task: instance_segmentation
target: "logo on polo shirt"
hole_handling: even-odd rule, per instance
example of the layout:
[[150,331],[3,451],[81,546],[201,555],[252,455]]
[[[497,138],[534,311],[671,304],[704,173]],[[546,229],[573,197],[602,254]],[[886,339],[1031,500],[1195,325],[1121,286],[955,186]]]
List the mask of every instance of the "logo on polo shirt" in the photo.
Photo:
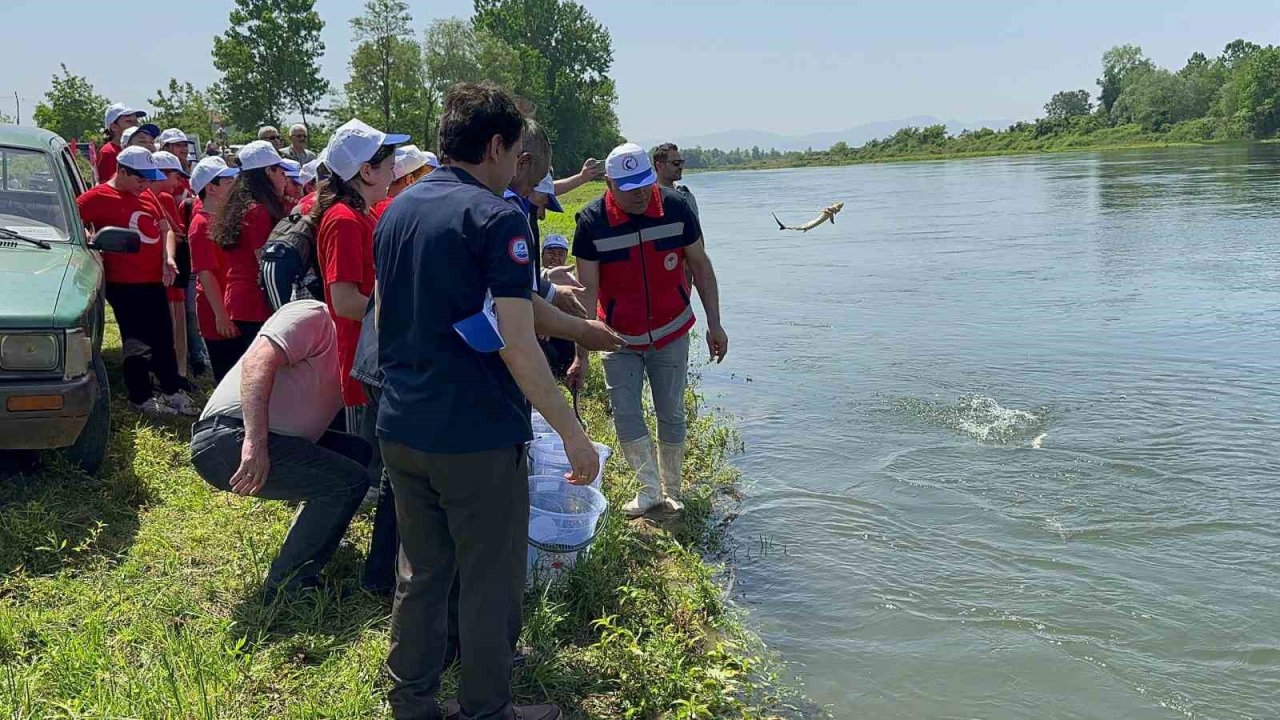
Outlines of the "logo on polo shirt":
[[509,256],[516,262],[520,264],[525,265],[530,262],[530,253],[528,243],[526,238],[522,236],[518,236],[511,239],[509,245]]
[[138,232],[141,242],[147,244],[156,244],[160,242],[160,233],[158,225],[154,217],[142,211],[136,211],[131,216],[129,220],[128,227]]
[[676,267],[678,263],[678,257],[676,253],[672,252],[667,255],[664,259],[664,266],[667,271],[673,271]]

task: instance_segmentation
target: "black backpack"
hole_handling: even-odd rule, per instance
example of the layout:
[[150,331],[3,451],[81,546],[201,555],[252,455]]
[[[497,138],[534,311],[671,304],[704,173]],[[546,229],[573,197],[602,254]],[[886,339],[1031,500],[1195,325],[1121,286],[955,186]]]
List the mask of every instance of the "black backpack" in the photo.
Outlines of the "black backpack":
[[260,260],[260,282],[274,311],[293,300],[308,299],[324,300],[323,280],[315,247],[315,228],[308,214],[295,211],[280,220],[274,227],[262,249]]

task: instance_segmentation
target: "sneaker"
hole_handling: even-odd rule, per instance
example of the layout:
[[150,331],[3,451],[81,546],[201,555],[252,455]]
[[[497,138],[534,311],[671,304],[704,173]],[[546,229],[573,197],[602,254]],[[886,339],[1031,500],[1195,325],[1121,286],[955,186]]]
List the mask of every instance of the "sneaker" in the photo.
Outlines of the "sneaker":
[[134,410],[148,417],[159,419],[165,419],[177,417],[178,413],[175,409],[153,397],[141,403],[130,403],[130,407]]
[[187,416],[196,416],[200,414],[200,410],[185,392],[180,390],[172,394],[160,396],[161,402],[179,414]]

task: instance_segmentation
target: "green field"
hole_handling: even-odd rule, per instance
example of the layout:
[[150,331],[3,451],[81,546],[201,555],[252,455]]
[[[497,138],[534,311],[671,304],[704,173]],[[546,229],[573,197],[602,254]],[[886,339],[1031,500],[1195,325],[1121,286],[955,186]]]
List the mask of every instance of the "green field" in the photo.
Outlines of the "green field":
[[[359,591],[359,573],[369,539],[372,510],[362,510],[328,570],[324,589],[296,602],[264,607],[257,598],[262,578],[292,516],[288,506],[215,492],[198,477],[188,462],[186,423],[157,424],[133,413],[116,392],[111,452],[98,478],[88,477],[48,457],[41,469],[0,480],[0,716],[7,718],[389,718],[384,699],[390,602]],[[724,460],[737,441],[722,421],[699,412],[700,398],[691,390],[686,400],[691,420],[684,517],[666,526],[629,522],[610,511],[593,552],[563,582],[528,593],[524,637],[530,661],[514,678],[520,700],[558,702],[573,718],[767,718],[786,711],[758,642],[743,628],[704,557],[725,557],[720,508],[734,498],[736,475]],[[583,402],[583,413],[595,440],[616,444],[597,364]],[[615,458],[606,469],[606,493],[616,508],[636,489],[626,465]],[[119,337],[111,324],[106,352],[113,385],[121,388]],[[565,199],[576,205],[600,191],[597,184]],[[449,673],[443,697],[451,696],[454,674]]]

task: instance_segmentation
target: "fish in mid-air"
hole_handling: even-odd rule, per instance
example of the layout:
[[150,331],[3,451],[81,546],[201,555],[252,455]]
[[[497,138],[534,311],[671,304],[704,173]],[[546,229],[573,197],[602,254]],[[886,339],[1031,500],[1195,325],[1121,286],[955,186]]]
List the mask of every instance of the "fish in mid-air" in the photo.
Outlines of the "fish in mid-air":
[[837,202],[823,209],[817,217],[799,226],[787,226],[778,219],[775,212],[773,217],[779,226],[779,230],[793,230],[806,232],[828,221],[834,224],[834,216],[841,211],[844,205],[844,202]]

